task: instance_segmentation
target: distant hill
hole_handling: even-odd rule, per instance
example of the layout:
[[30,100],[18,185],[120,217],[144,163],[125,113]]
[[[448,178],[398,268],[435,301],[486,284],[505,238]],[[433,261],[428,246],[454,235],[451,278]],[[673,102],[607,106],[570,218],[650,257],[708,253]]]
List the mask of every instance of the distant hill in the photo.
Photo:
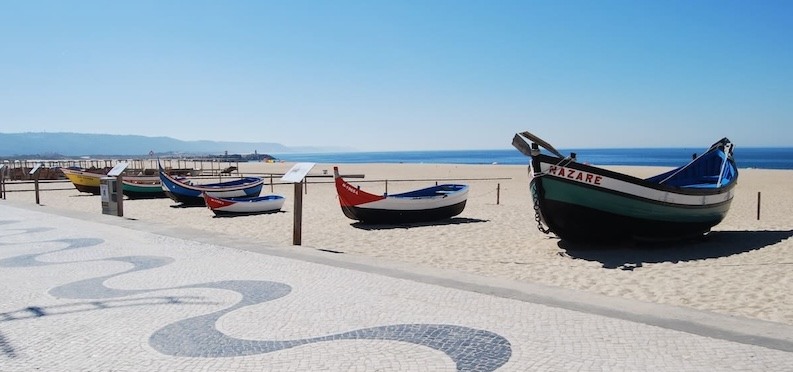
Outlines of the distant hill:
[[324,152],[332,149],[313,148],[309,147],[291,148],[277,143],[261,142],[245,142],[197,141],[183,141],[168,137],[150,137],[134,135],[89,134],[77,133],[0,133],[0,156],[10,157],[38,155],[89,156],[147,156],[151,151],[158,155],[165,154],[222,154],[226,152],[232,154],[308,152]]

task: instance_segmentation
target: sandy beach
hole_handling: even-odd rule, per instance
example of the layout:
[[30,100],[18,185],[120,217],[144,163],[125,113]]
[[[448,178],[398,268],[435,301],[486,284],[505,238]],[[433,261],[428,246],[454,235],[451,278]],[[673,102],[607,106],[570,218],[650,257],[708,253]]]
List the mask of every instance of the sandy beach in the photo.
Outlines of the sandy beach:
[[[395,193],[443,182],[468,183],[470,187],[468,203],[462,214],[444,223],[413,226],[367,226],[348,219],[342,214],[331,178],[333,164],[317,164],[310,174],[320,176],[326,170],[328,177],[311,177],[303,197],[302,246],[293,249],[324,249],[476,274],[555,286],[644,301],[685,307],[793,325],[793,302],[789,299],[793,284],[793,213],[793,171],[742,169],[731,209],[726,219],[704,241],[660,244],[649,246],[615,246],[595,249],[571,246],[537,230],[528,187],[528,171],[525,165],[352,164],[340,164],[341,174],[364,174],[365,178],[347,180],[372,193]],[[265,244],[292,245],[294,187],[290,184],[277,184],[263,188],[262,194],[275,193],[288,198],[282,213],[216,219],[207,208],[173,208],[171,199],[126,200],[123,214],[128,218],[178,225],[258,240]],[[70,183],[41,184],[40,204],[44,207],[101,213],[100,197],[78,192]],[[239,163],[242,175],[286,172],[294,163]],[[9,184],[7,200],[35,204],[33,191],[15,192],[21,189],[33,190],[31,184]],[[639,167],[607,167],[614,170],[643,177],[659,173],[665,168]],[[757,219],[758,192],[762,192],[760,220]]]

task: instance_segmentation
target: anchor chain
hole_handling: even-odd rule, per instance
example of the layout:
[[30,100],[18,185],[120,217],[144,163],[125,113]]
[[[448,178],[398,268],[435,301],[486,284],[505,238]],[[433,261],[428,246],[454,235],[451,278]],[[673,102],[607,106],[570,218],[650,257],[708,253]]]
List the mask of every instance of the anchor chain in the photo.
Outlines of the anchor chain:
[[536,189],[532,188],[534,206],[533,206],[535,213],[535,220],[537,223],[537,227],[539,231],[545,234],[550,234],[551,230],[549,228],[545,228],[542,222],[540,211],[538,198],[536,194]]

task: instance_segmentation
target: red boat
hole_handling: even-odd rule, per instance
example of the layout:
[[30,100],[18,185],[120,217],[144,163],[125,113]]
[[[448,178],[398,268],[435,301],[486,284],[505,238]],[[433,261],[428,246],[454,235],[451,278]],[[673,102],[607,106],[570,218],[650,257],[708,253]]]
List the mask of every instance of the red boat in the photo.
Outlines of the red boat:
[[469,189],[468,185],[458,184],[444,184],[398,194],[388,195],[377,195],[368,193],[346,182],[338,173],[338,167],[334,167],[334,179],[342,211],[348,218],[371,224],[391,224],[436,221],[450,218],[459,214],[464,210]]
[[202,197],[204,198],[206,206],[217,216],[225,216],[248,215],[279,212],[285,203],[285,197],[278,195],[267,195],[256,197],[236,197],[224,198],[211,196],[203,192]]

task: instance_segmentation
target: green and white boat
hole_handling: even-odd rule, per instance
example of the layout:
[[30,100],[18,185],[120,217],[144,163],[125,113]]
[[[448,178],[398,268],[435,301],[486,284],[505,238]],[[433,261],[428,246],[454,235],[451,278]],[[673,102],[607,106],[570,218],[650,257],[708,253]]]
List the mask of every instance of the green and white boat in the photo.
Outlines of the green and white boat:
[[574,153],[566,157],[548,143],[528,132],[520,132],[513,139],[513,146],[531,158],[530,169],[530,183],[536,219],[541,231],[555,234],[561,239],[576,243],[598,244],[623,240],[658,241],[688,239],[703,236],[724,219],[730,207],[738,177],[738,172],[732,153],[733,144],[726,138],[715,143],[704,153],[682,166],[647,179],[643,179],[577,162]]
[[159,176],[127,176],[122,178],[122,193],[130,199],[139,199],[162,198],[167,197],[161,183]]

